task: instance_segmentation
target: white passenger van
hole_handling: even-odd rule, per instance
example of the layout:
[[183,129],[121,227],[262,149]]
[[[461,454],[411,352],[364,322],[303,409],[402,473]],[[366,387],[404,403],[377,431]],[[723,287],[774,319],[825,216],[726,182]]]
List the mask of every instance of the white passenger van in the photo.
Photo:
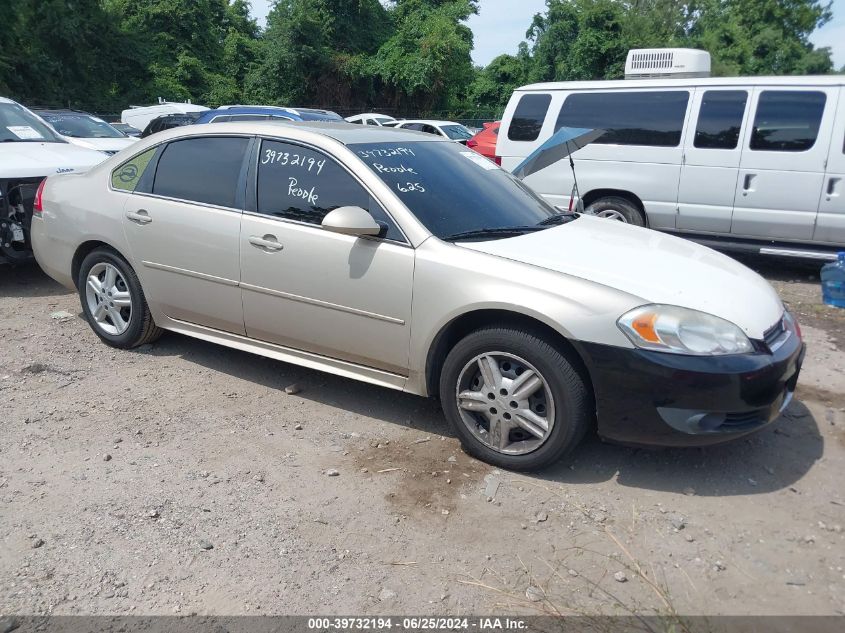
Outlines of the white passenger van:
[[[605,129],[603,136],[574,154],[578,187],[586,212],[684,235],[718,248],[747,250],[764,254],[827,259],[845,243],[845,76],[711,78],[690,76],[689,64],[672,64],[671,59],[702,52],[680,50],[661,53],[669,56],[668,68],[660,69],[660,51],[647,51],[657,68],[637,69],[634,56],[643,52],[630,51],[626,72],[653,77],[682,70],[683,78],[645,78],[634,80],[544,83],[517,88],[505,110],[496,151],[505,169],[512,169],[562,126]],[[570,206],[574,178],[566,162],[560,162],[526,178],[524,182],[557,206]]]

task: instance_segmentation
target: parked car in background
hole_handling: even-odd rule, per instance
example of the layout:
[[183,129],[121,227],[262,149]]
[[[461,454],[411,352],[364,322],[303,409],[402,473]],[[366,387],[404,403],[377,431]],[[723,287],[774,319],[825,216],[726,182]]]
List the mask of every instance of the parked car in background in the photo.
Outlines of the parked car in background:
[[496,154],[496,144],[501,121],[484,123],[482,130],[475,134],[472,138],[467,141],[467,147],[472,149],[500,165],[501,161]]
[[201,112],[191,112],[193,113],[175,114],[167,114],[156,117],[149,122],[142,132],[140,138],[145,138],[157,132],[188,125],[193,125],[202,114]]
[[390,126],[396,124],[397,120],[393,117],[376,113],[364,113],[348,117],[344,120],[354,124],[358,124],[376,126]]
[[121,112],[121,122],[143,131],[151,121],[156,118],[164,115],[173,114],[186,114],[203,112],[210,109],[204,106],[193,104],[189,102],[169,102],[161,100],[158,104],[149,106],[133,106]]
[[6,98],[0,97],[0,264],[19,263],[31,257],[30,227],[37,189],[42,180],[47,176],[62,173],[77,173],[88,169],[107,158],[103,153],[68,143],[40,118],[19,104]]
[[129,137],[138,138],[141,134],[141,130],[134,127],[125,123],[119,122],[111,122],[110,125],[121,132],[125,135]]
[[342,117],[331,111],[325,110],[290,108],[275,106],[235,105],[237,106],[224,106],[204,112],[195,120],[195,124],[221,122],[259,120],[277,119],[291,121],[343,121]]
[[135,143],[137,139],[128,137],[105,121],[86,112],[67,109],[33,109],[33,112],[44,120],[65,140],[73,144],[103,152],[107,155],[111,155]]
[[[496,149],[505,169],[512,169],[561,127],[605,129],[604,135],[574,154],[579,190],[588,213],[690,237],[714,247],[785,256],[832,259],[845,245],[845,75],[822,76],[640,79],[633,81],[554,82],[517,88],[505,111]],[[554,204],[568,206],[574,179],[568,166],[559,163],[526,178],[525,183]]]
[[393,126],[398,129],[414,130],[437,135],[458,143],[465,144],[473,135],[469,129],[458,123],[448,121],[430,120],[403,120]]
[[153,341],[166,329],[224,345],[418,395],[439,395],[445,414],[468,453],[507,469],[535,469],[553,463],[577,445],[598,418],[598,432],[606,438],[637,444],[706,445],[741,437],[766,426],[790,403],[805,352],[799,328],[769,283],[736,261],[700,245],[633,226],[558,211],[514,177],[480,155],[433,135],[353,125],[280,125],[264,121],[184,127],[153,136],[84,175],[49,177],[41,188],[32,230],[36,257],[47,274],[79,294],[82,310],[93,331],[109,346],[130,348]]

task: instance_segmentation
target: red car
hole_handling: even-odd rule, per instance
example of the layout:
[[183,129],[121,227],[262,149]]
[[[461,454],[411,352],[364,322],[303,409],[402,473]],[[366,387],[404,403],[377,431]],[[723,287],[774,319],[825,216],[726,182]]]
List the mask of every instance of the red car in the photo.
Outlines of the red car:
[[483,124],[483,129],[467,141],[467,147],[472,149],[500,165],[502,159],[496,155],[496,144],[501,121],[495,122],[488,122]]

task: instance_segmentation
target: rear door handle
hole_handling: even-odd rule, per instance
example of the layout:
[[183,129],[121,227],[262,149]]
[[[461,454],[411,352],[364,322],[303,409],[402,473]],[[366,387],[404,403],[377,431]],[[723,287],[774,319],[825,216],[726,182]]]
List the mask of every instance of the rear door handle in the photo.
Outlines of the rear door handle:
[[265,249],[268,251],[280,251],[284,248],[282,244],[278,242],[276,236],[269,234],[262,236],[251,236],[247,239],[251,244],[259,248]]
[[834,177],[829,178],[826,193],[828,197],[837,196],[839,195],[836,192],[837,187],[842,178]]
[[151,223],[152,219],[146,210],[141,209],[135,212],[131,211],[126,213],[126,218],[138,224],[142,225]]
[[755,191],[751,188],[753,181],[756,176],[755,174],[746,174],[744,177],[743,191],[743,195],[747,195],[748,191]]

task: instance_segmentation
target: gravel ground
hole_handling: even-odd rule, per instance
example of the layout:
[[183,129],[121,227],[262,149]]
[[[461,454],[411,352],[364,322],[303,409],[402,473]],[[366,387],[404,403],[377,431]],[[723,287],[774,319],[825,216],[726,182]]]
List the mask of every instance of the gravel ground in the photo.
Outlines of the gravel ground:
[[81,317],[78,299],[33,267],[0,271],[0,503],[0,614],[331,614],[608,613],[759,614],[845,614],[845,354],[845,312],[821,306],[817,269],[753,261],[799,315],[809,349],[796,400],[776,424],[753,437],[720,448],[646,451],[604,444],[593,437],[555,469],[534,476],[502,472],[465,456],[443,421],[436,402],[372,387],[169,333],[153,346],[123,353],[101,345]]

